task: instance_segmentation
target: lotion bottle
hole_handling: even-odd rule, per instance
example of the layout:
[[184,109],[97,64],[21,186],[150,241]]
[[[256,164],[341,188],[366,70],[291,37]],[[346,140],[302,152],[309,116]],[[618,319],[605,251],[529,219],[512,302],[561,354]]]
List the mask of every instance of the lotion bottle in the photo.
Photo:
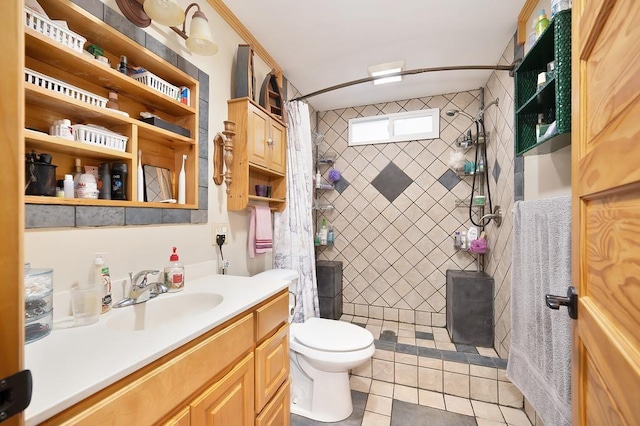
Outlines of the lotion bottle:
[[176,292],[180,291],[184,289],[184,268],[183,264],[179,262],[179,257],[176,251],[177,247],[173,247],[173,252],[170,257],[170,263],[168,263],[164,269],[164,282],[169,292]]
[[101,309],[101,313],[106,313],[112,308],[111,283],[109,269],[105,262],[103,253],[96,253],[94,259],[94,263],[91,275],[90,274],[89,286],[93,286],[98,288],[98,292],[100,295]]

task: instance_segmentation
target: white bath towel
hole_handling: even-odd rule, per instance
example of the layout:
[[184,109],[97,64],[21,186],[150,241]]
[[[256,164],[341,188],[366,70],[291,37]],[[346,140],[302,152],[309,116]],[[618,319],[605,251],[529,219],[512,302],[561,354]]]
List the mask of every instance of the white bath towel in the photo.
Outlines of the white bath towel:
[[567,196],[533,201],[516,202],[514,206],[511,300],[511,342],[506,375],[520,390],[546,425],[560,426],[571,425],[571,321],[565,307],[555,311],[545,305],[546,293],[565,296],[571,281],[571,198]]

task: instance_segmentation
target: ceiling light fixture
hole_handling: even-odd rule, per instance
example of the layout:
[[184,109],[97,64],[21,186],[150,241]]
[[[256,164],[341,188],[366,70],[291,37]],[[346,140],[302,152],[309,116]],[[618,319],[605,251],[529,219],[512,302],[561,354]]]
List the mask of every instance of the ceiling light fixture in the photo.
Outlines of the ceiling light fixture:
[[[214,55],[218,50],[218,46],[214,43],[208,21],[198,4],[194,3],[190,4],[185,12],[175,0],[116,0],[116,3],[125,17],[136,26],[144,28],[150,25],[152,21],[168,26],[185,40],[185,45],[192,53],[207,56]],[[193,6],[197,9],[193,14],[190,25],[190,33],[186,33],[186,17]],[[177,27],[182,23],[182,28]]]
[[373,81],[374,85],[382,84],[400,81],[402,80],[402,75],[392,75],[394,74],[398,74],[402,72],[404,65],[404,61],[394,61],[396,62],[391,62],[372,66],[368,67],[369,75],[374,78]]

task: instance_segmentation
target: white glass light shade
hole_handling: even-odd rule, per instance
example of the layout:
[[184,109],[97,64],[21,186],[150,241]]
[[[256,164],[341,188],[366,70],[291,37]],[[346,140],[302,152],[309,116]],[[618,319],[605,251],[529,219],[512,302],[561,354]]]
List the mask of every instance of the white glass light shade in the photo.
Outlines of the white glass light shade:
[[185,13],[184,11],[175,0],[145,0],[143,7],[146,14],[156,23],[167,26],[179,26],[185,21]]
[[218,51],[218,47],[213,41],[213,40],[209,24],[204,14],[198,11],[194,13],[190,26],[189,36],[185,43],[186,47],[193,53],[206,56],[214,55]]

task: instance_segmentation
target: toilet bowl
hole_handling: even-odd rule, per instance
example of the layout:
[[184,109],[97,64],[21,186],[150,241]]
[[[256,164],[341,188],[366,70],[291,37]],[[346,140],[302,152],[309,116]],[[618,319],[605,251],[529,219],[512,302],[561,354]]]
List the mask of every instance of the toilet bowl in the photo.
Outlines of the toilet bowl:
[[291,413],[321,422],[337,422],[345,419],[351,415],[353,408],[349,380],[349,370],[359,366],[372,357],[375,351],[374,337],[368,330],[347,322],[317,318],[311,318],[302,323],[291,323],[293,313],[296,303],[296,294],[298,279],[298,271],[282,269],[272,269],[258,274],[251,278],[259,282],[264,280],[288,282],[290,296],[290,367],[291,389]]
[[375,351],[373,335],[366,329],[346,322],[317,318],[311,318],[303,323],[292,323],[290,330],[290,351],[292,384],[291,397],[291,412],[314,420],[325,422],[335,422],[343,420],[350,416],[353,410],[349,381],[349,370],[357,367],[372,357]]

